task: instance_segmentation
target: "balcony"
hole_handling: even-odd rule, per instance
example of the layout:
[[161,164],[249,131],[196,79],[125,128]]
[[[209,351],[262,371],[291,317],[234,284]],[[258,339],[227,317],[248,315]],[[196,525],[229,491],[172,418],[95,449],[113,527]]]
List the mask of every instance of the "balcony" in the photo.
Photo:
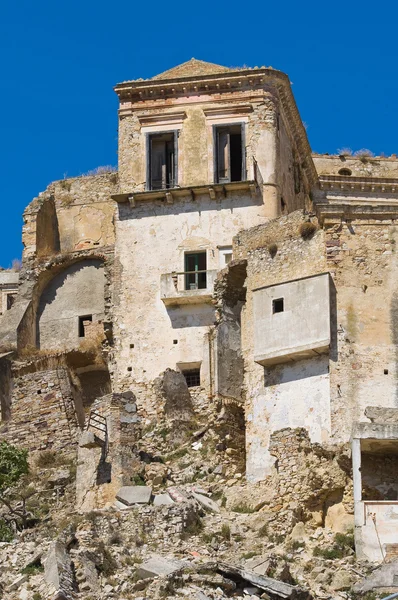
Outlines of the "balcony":
[[167,273],[161,275],[161,298],[166,306],[205,303],[211,303],[215,280],[217,275],[217,270],[207,270],[205,271],[191,271]]

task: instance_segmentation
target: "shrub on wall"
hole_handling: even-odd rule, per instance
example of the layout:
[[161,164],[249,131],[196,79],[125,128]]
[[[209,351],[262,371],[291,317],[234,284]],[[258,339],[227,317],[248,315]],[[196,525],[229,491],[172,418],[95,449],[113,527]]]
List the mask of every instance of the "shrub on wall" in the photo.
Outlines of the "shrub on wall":
[[304,222],[300,225],[299,232],[301,236],[304,240],[310,239],[314,234],[317,229],[316,225],[314,223],[310,222]]

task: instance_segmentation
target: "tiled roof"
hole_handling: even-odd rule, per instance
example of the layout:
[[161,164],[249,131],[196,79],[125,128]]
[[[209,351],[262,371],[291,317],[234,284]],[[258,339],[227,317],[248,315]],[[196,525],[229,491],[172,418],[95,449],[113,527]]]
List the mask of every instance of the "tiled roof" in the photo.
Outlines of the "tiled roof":
[[192,58],[192,59],[160,74],[153,77],[154,80],[163,79],[174,79],[190,77],[211,75],[212,74],[224,73],[234,70],[223,66],[199,60]]

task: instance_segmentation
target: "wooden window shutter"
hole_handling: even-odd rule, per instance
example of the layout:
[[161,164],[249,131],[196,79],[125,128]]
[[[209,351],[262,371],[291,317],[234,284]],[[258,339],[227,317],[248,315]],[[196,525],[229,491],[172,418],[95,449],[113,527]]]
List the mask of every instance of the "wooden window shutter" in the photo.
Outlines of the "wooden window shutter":
[[217,178],[219,183],[225,183],[230,181],[230,135],[229,130],[225,129],[219,129],[217,133],[217,165],[218,169]]

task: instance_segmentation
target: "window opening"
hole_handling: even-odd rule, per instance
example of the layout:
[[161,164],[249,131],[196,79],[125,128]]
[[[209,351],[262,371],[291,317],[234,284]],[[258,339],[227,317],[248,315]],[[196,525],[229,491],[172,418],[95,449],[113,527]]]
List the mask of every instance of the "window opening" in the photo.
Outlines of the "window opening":
[[185,254],[185,289],[187,290],[206,289],[207,285],[207,275],[206,271],[207,267],[207,260],[206,251],[204,252],[189,253]]
[[282,298],[278,298],[280,299],[274,299],[272,302],[272,310],[273,314],[284,312],[284,299]]
[[242,124],[225,127],[215,126],[215,180],[219,183],[225,183],[244,180],[246,178],[245,165],[244,131]]
[[195,387],[200,385],[200,369],[194,369],[190,370],[182,371],[185,378],[188,387]]
[[176,165],[177,161],[177,132],[166,132],[164,133],[150,134],[148,137],[148,174],[147,181],[149,182],[148,189],[153,190],[157,190],[175,187],[177,180],[177,169]]
[[219,250],[219,264],[221,269],[223,268],[230,263],[233,257],[232,246],[226,246],[224,247],[220,247]]
[[339,175],[344,176],[350,176],[352,175],[352,171],[350,169],[346,168],[343,168],[338,171]]
[[84,322],[88,321],[92,322],[92,315],[85,315],[83,316],[79,316],[78,324],[79,336],[80,337],[85,337],[85,333]]
[[15,301],[16,295],[12,294],[7,294],[6,299],[6,309],[9,310],[13,305]]

